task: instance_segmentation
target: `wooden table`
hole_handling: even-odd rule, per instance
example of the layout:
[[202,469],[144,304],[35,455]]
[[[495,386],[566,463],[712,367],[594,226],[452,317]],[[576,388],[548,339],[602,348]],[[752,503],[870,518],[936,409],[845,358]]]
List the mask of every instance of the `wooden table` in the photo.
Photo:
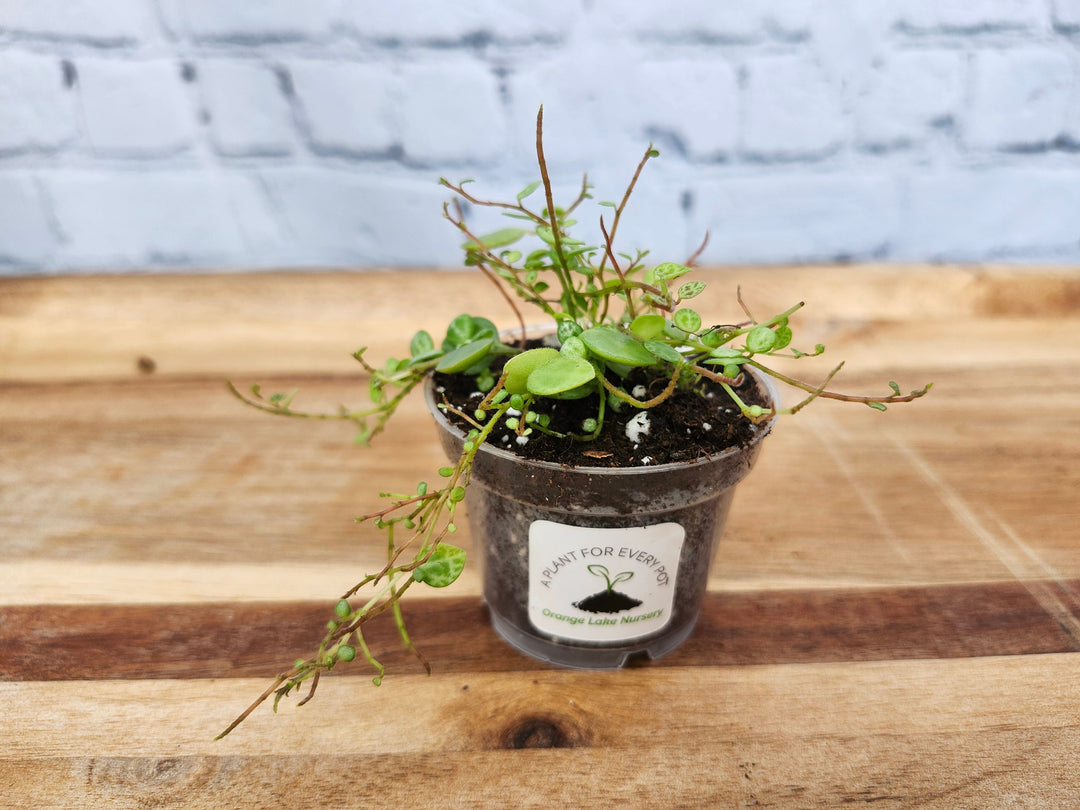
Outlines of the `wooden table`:
[[[484,285],[470,292],[461,273],[410,272],[88,277],[0,280],[0,793],[4,807],[732,807],[737,806],[1080,807],[1080,497],[1080,273],[1050,268],[855,267],[713,271],[700,309],[736,319],[735,284],[758,313],[808,301],[796,322],[801,345],[825,342],[830,356],[849,360],[839,386],[859,393],[936,382],[930,397],[887,413],[825,402],[781,423],[736,499],[697,634],[670,658],[618,672],[564,672],[523,657],[497,640],[486,622],[475,572],[408,605],[412,634],[434,666],[429,678],[384,627],[372,639],[390,674],[379,688],[359,664],[325,679],[311,704],[259,710],[222,742],[213,737],[295,657],[311,654],[337,596],[379,561],[381,537],[351,519],[374,506],[377,489],[409,489],[443,462],[420,402],[407,405],[395,429],[369,450],[353,446],[348,425],[268,418],[242,406],[225,391],[225,378],[274,390],[302,389],[297,402],[314,408],[361,401],[366,387],[350,351],[368,344],[374,357],[402,351],[416,325],[436,330],[459,311],[492,312],[509,326],[506,307]],[[823,358],[804,371],[815,378],[831,367]]]

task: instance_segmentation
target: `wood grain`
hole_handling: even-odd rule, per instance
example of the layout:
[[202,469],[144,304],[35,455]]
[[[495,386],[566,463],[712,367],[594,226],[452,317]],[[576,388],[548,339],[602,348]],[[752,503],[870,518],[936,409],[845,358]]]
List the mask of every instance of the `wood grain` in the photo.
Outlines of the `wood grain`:
[[[328,409],[362,400],[365,382],[349,353],[366,342],[376,357],[399,352],[417,325],[434,330],[459,310],[494,312],[503,326],[514,322],[496,295],[456,272],[300,273],[0,279],[0,702],[0,796],[9,807],[551,807],[874,806],[904,808],[1073,807],[1080,790],[1075,751],[1080,739],[1080,586],[1076,494],[1080,489],[1080,340],[1080,272],[1072,268],[852,267],[711,270],[698,309],[736,318],[735,285],[756,311],[784,309],[796,294],[808,304],[796,323],[804,345],[828,344],[823,363],[799,372],[814,380],[845,357],[841,388],[876,391],[890,378],[909,389],[934,380],[932,396],[886,415],[824,402],[777,426],[755,471],[740,488],[712,573],[705,609],[694,636],[672,656],[612,673],[554,670],[504,646],[488,627],[474,567],[447,593],[430,591],[406,608],[411,631],[435,671],[427,677],[386,626],[373,625],[372,642],[391,673],[378,689],[358,665],[325,679],[311,704],[261,710],[221,743],[211,739],[266,686],[268,678],[316,643],[336,596],[381,561],[381,540],[351,518],[375,506],[377,490],[409,490],[443,463],[422,406],[408,403],[394,432],[369,449],[355,448],[342,424],[271,419],[244,408],[225,392],[224,379],[299,393],[303,405]],[[410,313],[394,295],[403,288],[423,293]]]

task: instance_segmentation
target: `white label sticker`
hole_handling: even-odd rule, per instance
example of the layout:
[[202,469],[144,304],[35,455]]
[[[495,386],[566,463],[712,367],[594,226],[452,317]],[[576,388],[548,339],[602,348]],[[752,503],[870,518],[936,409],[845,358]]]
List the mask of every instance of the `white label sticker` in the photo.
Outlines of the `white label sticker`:
[[620,528],[585,528],[538,520],[531,524],[529,534],[529,618],[539,631],[569,640],[620,643],[651,635],[663,629],[671,619],[676,578],[685,532],[681,525],[669,522],[642,527]]

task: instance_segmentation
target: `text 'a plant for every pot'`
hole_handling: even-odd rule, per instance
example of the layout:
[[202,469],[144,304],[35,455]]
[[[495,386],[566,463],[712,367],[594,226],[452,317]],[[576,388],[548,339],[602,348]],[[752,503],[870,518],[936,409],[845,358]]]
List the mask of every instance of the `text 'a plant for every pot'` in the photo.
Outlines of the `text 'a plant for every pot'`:
[[[457,527],[457,509],[468,493],[476,535],[491,534],[486,550],[485,593],[496,629],[513,644],[535,656],[570,666],[611,668],[638,650],[655,657],[673,649],[692,631],[715,544],[735,483],[747,473],[777,415],[795,413],[819,397],[861,403],[877,409],[922,397],[930,385],[904,394],[894,381],[885,395],[852,395],[828,390],[839,364],[818,383],[804,382],[773,369],[771,359],[817,357],[825,348],[796,349],[790,320],[803,303],[760,319],[737,293],[744,320],[713,325],[686,303],[704,292],[705,282],[690,278],[698,252],[684,263],[646,264],[647,251],[617,252],[620,221],[642,170],[658,153],[649,145],[620,199],[600,202],[600,244],[589,244],[571,236],[577,212],[592,196],[587,181],[569,204],[556,206],[543,149],[541,112],[537,115],[536,152],[540,177],[508,201],[482,200],[458,184],[440,180],[455,196],[442,213],[464,236],[465,266],[475,270],[478,285],[496,284],[520,327],[502,335],[488,317],[462,313],[450,321],[440,342],[421,329],[412,336],[407,357],[372,366],[361,349],[353,354],[369,376],[369,406],[316,415],[293,408],[293,394],[263,395],[257,384],[244,394],[230,383],[230,391],[250,406],[282,416],[348,419],[356,424],[363,444],[381,433],[405,396],[430,379],[427,396],[453,463],[438,470],[438,485],[421,480],[413,493],[381,493],[390,505],[361,517],[387,534],[386,565],[364,577],[332,604],[325,634],[311,657],[297,660],[221,733],[225,736],[271,695],[275,703],[310,682],[309,700],[323,673],[360,657],[374,668],[377,685],[385,671],[363,636],[367,622],[385,613],[393,617],[404,645],[427,665],[407,633],[400,600],[416,584],[443,588],[461,575],[466,553],[450,542]],[[467,222],[460,200],[506,214],[512,226],[478,236]],[[530,342],[519,301],[537,309],[554,325],[554,333],[540,345]],[[802,397],[784,408],[773,385],[779,381]],[[661,428],[674,426],[676,436],[658,445]]]

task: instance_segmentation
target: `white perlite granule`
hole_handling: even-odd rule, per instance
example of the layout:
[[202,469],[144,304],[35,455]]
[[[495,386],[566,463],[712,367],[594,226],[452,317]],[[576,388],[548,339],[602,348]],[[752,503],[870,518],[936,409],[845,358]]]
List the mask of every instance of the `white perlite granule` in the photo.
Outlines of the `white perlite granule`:
[[651,428],[649,417],[647,411],[640,411],[626,424],[625,431],[626,436],[631,442],[636,444],[640,442],[641,438],[649,433]]
[[647,388],[643,385],[639,385],[632,388],[631,394],[635,399],[640,400],[644,400],[647,394]]

